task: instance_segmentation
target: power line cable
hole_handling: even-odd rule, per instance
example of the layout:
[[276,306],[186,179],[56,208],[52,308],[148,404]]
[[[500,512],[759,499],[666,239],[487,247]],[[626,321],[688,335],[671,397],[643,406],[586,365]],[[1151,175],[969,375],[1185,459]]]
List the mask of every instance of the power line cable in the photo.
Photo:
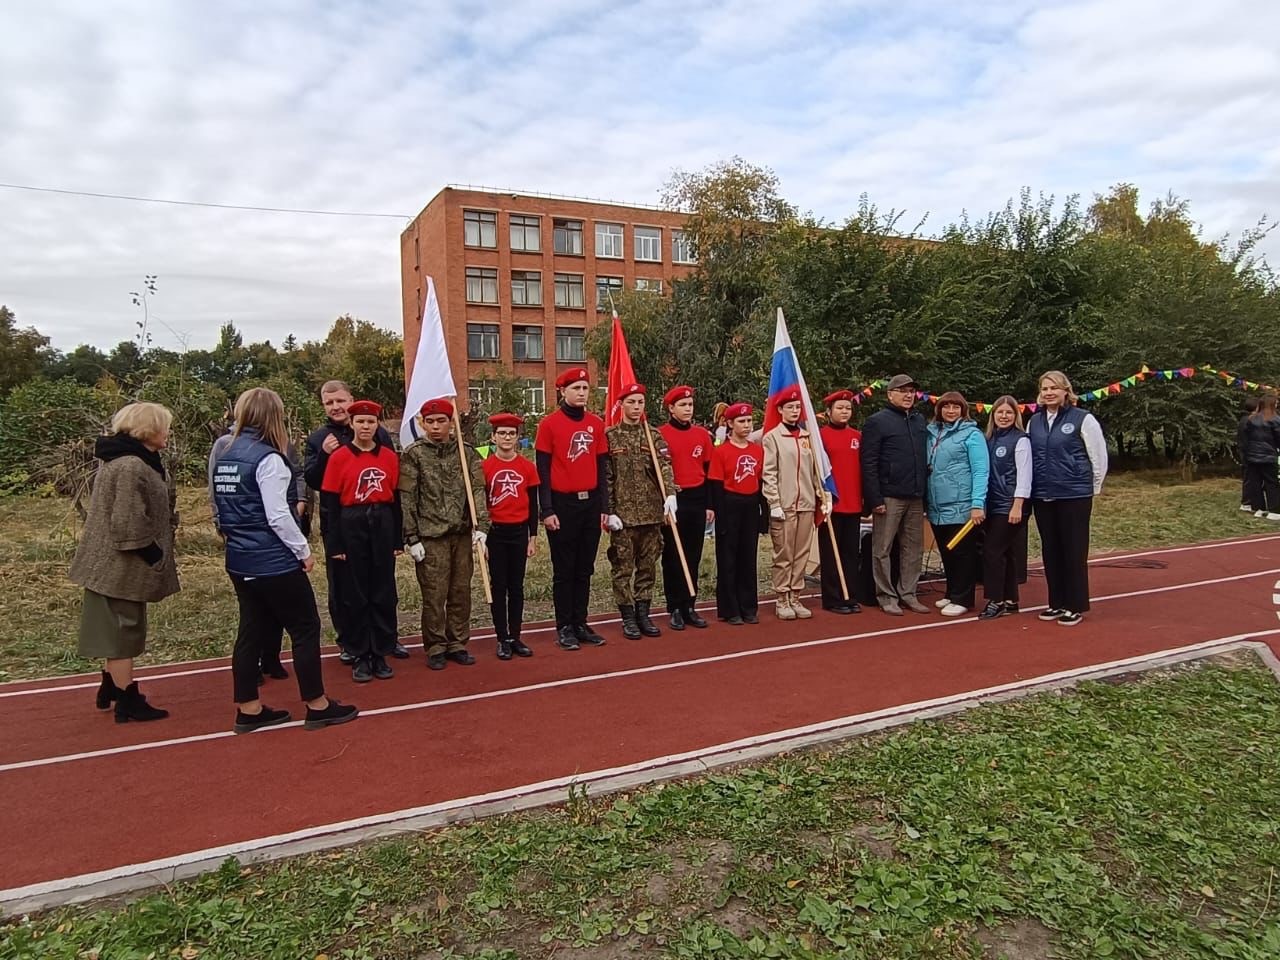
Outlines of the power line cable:
[[278,213],[350,217],[413,219],[412,215],[370,212],[324,210],[297,208],[286,208],[157,198],[73,190],[20,184],[0,183],[0,188],[83,197],[184,206]]

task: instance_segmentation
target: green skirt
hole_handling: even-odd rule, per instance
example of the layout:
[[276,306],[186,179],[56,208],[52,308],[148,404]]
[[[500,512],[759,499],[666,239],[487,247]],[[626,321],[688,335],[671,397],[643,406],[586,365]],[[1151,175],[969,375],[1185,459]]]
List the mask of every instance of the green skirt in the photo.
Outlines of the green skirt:
[[85,589],[79,635],[78,654],[89,659],[125,659],[137,657],[144,652],[147,627],[147,603],[109,597]]

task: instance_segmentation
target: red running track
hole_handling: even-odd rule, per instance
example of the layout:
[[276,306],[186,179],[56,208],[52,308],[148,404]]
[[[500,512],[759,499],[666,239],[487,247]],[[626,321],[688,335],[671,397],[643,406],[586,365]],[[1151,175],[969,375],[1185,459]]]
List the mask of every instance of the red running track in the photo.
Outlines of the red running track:
[[[140,672],[149,697],[173,715],[157,723],[118,725],[92,705],[96,676],[0,685],[0,808],[6,811],[4,858],[9,889],[0,891],[0,903],[98,872],[127,873],[130,867],[293,833],[598,771],[697,753],[734,741],[1227,637],[1260,636],[1280,652],[1276,597],[1280,571],[1280,535],[1094,559],[1092,569],[1093,612],[1070,630],[1035,619],[1043,600],[1043,581],[1034,573],[1023,594],[1024,613],[989,623],[916,614],[894,619],[875,610],[844,617],[817,611],[811,621],[779,622],[765,605],[760,626],[712,626],[627,642],[615,626],[604,626],[608,645],[571,654],[555,649],[548,628],[526,633],[535,657],[497,662],[488,639],[472,640],[479,664],[430,673],[419,650],[410,661],[395,661],[395,679],[357,686],[332,655],[324,662],[330,695],[360,705],[363,715],[352,724],[311,733],[294,724],[237,737],[230,734],[233,711],[226,660],[159,666]],[[301,712],[293,679],[267,683],[264,700]]]

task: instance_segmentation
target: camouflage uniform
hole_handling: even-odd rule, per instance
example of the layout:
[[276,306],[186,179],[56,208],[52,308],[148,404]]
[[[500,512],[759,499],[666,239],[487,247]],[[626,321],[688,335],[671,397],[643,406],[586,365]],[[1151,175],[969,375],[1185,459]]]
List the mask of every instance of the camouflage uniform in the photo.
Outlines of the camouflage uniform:
[[[656,567],[662,553],[663,497],[658,485],[646,435],[647,424],[630,425],[622,422],[606,430],[609,452],[606,459],[606,473],[614,512],[624,523],[623,530],[611,533],[607,554],[612,570],[612,583],[615,602],[620,606],[650,601],[656,578]],[[659,454],[665,491],[670,495],[676,492],[669,458]],[[655,449],[662,446],[661,437],[654,431]]]
[[[422,596],[421,627],[424,647],[428,656],[464,650],[470,638],[471,582],[473,567],[472,529],[456,440],[451,438],[439,444],[423,437],[409,446],[401,456],[400,486],[405,544],[421,543],[426,553],[424,560],[414,565]],[[465,446],[479,528],[487,531],[489,525],[483,469],[478,453]]]

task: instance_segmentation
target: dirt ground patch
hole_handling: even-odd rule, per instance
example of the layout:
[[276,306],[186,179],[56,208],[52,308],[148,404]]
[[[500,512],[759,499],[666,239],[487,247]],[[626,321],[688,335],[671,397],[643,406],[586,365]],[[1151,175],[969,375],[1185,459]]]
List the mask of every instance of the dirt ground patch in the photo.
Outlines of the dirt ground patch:
[[1021,919],[990,928],[982,927],[975,936],[983,948],[983,956],[995,960],[1051,960],[1055,957],[1053,935],[1050,930],[1034,919]]

